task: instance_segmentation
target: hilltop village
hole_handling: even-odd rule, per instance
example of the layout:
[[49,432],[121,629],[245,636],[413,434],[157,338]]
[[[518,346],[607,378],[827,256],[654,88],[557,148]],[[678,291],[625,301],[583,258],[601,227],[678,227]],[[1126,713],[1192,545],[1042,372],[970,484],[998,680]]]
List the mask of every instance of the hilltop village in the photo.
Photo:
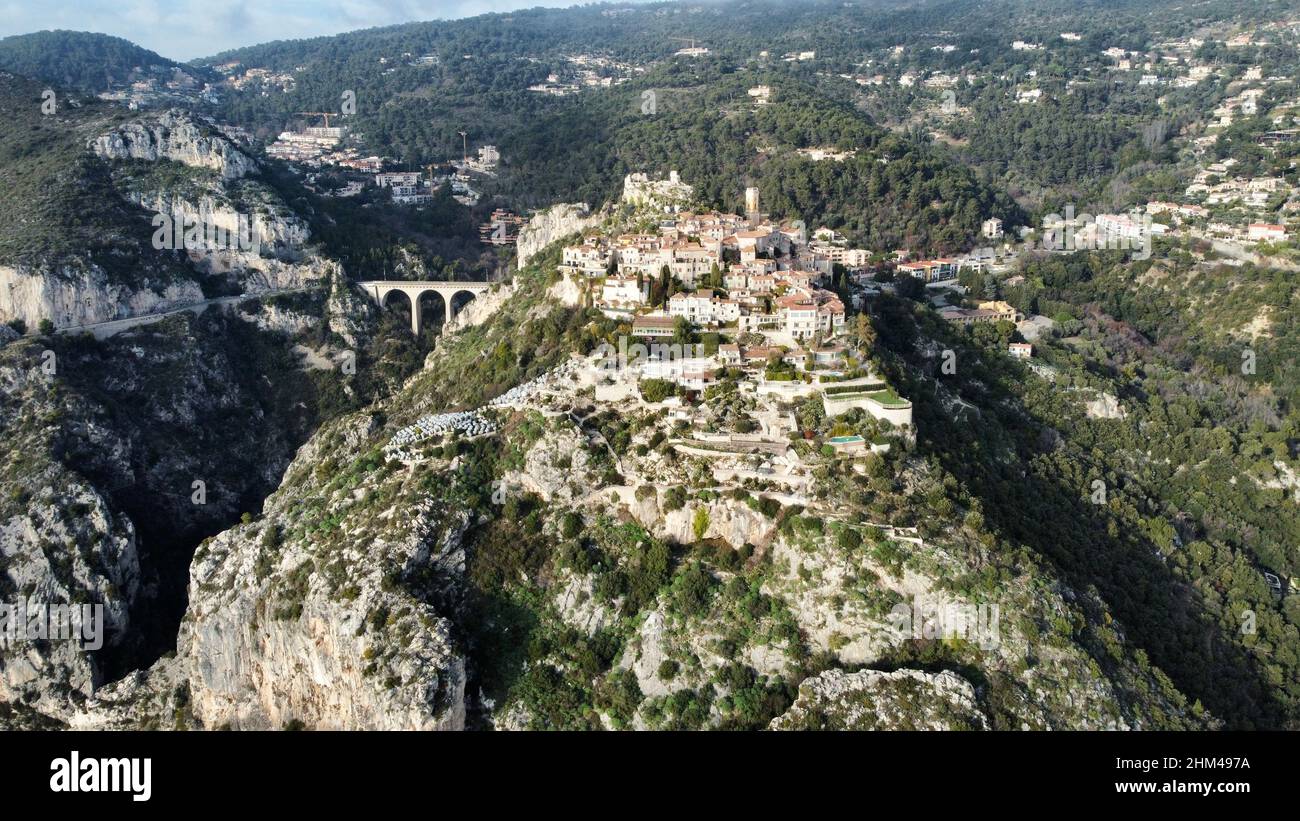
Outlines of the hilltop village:
[[[868,285],[867,252],[843,247],[828,230],[809,233],[799,222],[775,221],[762,211],[757,188],[746,189],[744,215],[692,209],[693,188],[672,171],[666,179],[654,180],[639,172],[625,177],[622,205],[633,209],[629,222],[638,230],[592,230],[562,249],[559,271],[568,285],[629,331],[616,350],[598,350],[588,368],[597,401],[668,402],[676,408],[698,396],[711,397],[737,387],[751,400],[723,445],[750,445],[758,441],[782,443],[802,429],[790,408],[812,402],[828,419],[856,408],[872,418],[869,438],[847,430],[825,443],[835,454],[888,449],[883,432],[911,433],[911,403],[895,394],[870,364],[870,333],[864,322],[848,323],[845,299],[858,306]],[[690,421],[691,413],[682,408],[681,421]],[[846,261],[855,267],[851,278]]]

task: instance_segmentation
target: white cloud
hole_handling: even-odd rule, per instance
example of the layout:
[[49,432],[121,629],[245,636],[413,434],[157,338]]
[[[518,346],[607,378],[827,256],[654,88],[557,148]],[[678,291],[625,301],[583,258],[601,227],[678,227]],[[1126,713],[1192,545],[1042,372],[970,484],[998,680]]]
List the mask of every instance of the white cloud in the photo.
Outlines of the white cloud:
[[275,40],[308,38],[359,29],[421,20],[450,19],[538,6],[573,6],[576,0],[436,0],[422,3],[415,0],[216,0],[64,0],[54,3],[11,2],[0,3],[0,37],[48,29],[64,29],[99,32],[122,37],[171,59],[182,61],[211,55],[224,50]]

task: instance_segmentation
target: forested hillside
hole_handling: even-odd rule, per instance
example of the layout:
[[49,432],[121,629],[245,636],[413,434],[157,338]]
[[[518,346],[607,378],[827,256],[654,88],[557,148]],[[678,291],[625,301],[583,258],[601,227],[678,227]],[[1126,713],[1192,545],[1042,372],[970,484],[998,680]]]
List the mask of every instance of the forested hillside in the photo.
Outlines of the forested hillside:
[[95,93],[127,84],[146,71],[178,68],[179,64],[121,38],[85,32],[55,30],[0,38],[0,69],[33,78],[60,87]]

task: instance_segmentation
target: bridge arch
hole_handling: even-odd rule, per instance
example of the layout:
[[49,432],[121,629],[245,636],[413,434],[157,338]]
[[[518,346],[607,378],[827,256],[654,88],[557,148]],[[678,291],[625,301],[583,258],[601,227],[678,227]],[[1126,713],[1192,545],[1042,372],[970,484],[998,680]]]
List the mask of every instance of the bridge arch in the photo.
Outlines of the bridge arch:
[[[446,307],[446,321],[449,325],[458,312],[478,297],[482,291],[463,288],[450,288],[441,290]],[[458,304],[455,300],[462,295],[467,297]]]
[[358,283],[363,290],[382,307],[386,306],[393,291],[403,291],[411,306],[411,325],[413,333],[418,336],[422,326],[421,302],[424,297],[435,293],[442,299],[445,325],[454,319],[456,311],[456,299],[464,294],[470,298],[461,302],[461,307],[491,288],[491,284],[486,282],[435,281],[416,281],[391,280],[387,281],[370,281]]
[[[449,320],[451,307],[445,295],[441,290],[434,288],[427,288],[420,290],[416,299],[420,307],[420,321],[419,326],[413,325],[413,331],[418,335],[424,323],[424,316],[430,316],[436,323],[440,310],[444,325]],[[424,309],[427,300],[428,314]],[[441,309],[438,307],[441,302]]]
[[[376,294],[376,299],[381,309],[389,309],[395,304],[400,304],[404,299],[408,307],[411,324],[413,331],[418,327],[419,317],[419,306],[418,297],[406,289],[396,287],[383,290]],[[394,294],[402,294],[395,302],[389,300]]]

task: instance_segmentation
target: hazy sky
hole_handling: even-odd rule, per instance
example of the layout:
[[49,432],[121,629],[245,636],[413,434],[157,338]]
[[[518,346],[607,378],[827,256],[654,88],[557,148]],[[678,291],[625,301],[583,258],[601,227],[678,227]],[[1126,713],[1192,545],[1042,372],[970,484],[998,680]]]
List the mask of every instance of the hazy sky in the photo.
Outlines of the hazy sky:
[[573,0],[349,0],[45,0],[0,0],[0,37],[48,29],[64,29],[99,32],[119,36],[176,61],[211,55],[226,49],[275,40],[303,38],[419,20],[448,19],[541,6],[558,7],[578,4]]

